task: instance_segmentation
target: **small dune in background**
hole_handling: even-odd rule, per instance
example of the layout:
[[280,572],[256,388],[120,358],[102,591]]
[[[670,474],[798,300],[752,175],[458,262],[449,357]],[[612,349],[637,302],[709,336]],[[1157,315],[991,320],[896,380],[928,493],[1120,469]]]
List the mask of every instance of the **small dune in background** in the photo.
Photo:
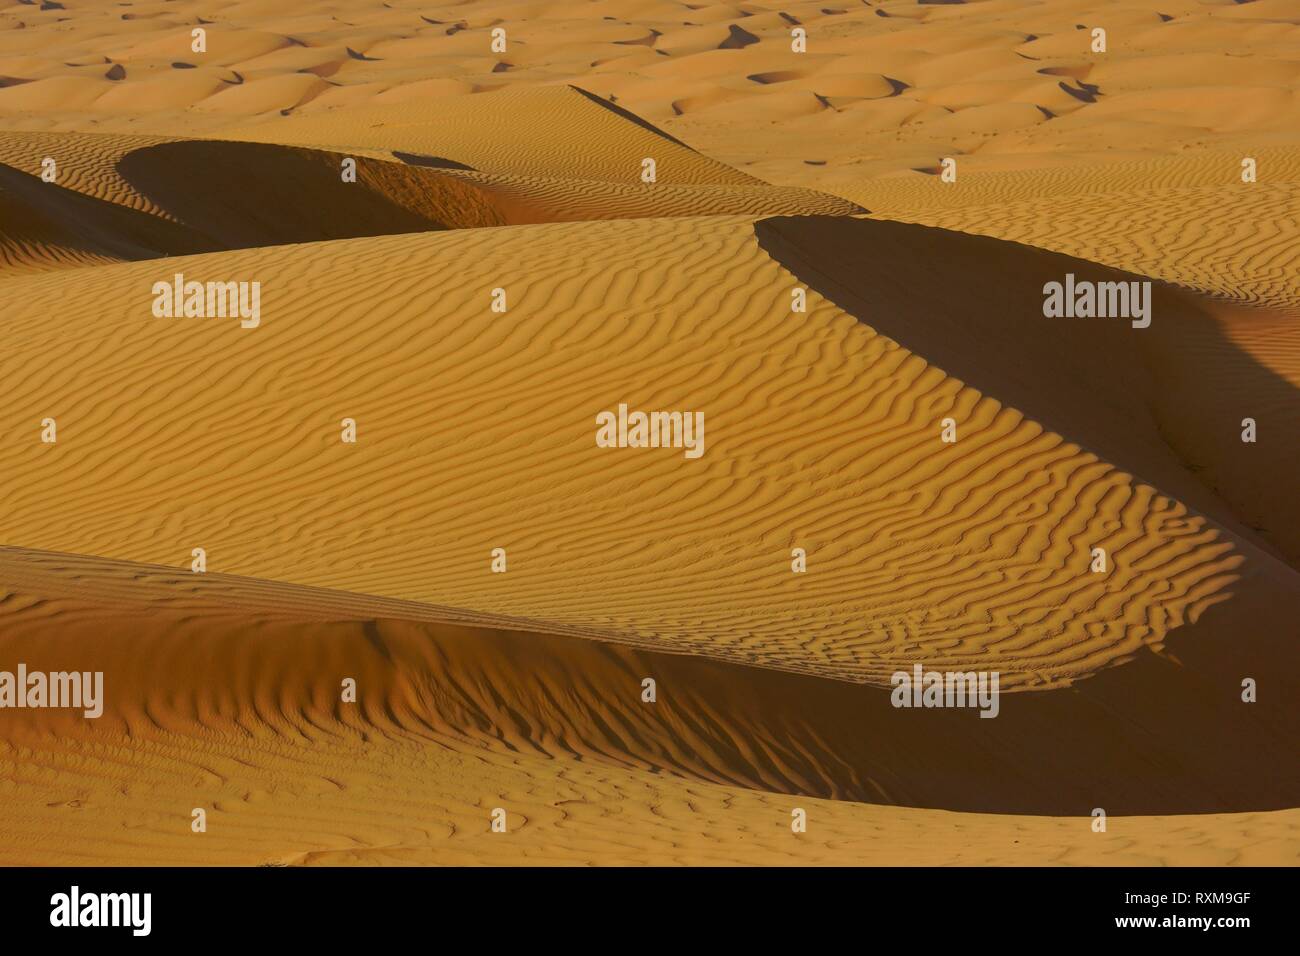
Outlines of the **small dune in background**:
[[[1300,854],[1296,626],[1300,616],[1300,516],[1294,436],[1300,433],[1300,16],[1282,0],[928,4],[899,0],[853,6],[645,3],[431,5],[143,2],[111,7],[73,1],[0,6],[0,442],[0,667],[104,672],[104,713],[0,709],[0,862],[24,864],[1294,864]],[[618,406],[706,411],[706,450],[597,448],[595,415]],[[914,667],[1000,673],[1000,713],[893,708],[890,675]],[[1152,281],[1153,323],[1043,317],[1043,286],[1068,274],[1098,282]],[[154,317],[152,288],[174,278],[261,282],[261,319]],[[807,551],[808,573],[791,574],[791,549]],[[1093,27],[1107,29],[1108,53],[1090,51]]]

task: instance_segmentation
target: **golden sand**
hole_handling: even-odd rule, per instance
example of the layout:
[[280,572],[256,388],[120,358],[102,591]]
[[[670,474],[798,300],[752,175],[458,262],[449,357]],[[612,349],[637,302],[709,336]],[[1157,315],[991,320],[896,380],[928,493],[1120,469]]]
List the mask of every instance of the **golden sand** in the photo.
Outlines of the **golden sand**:
[[[1300,855],[1296,626],[1300,613],[1300,529],[1295,440],[1300,431],[1300,16],[1285,0],[825,4],[533,3],[65,3],[0,8],[0,667],[104,672],[104,712],[0,708],[0,862],[240,864],[1294,864]],[[914,667],[1001,674],[999,715],[891,707],[891,674]],[[595,415],[618,406],[706,412],[706,450],[598,448]],[[1151,281],[1153,323],[1043,317],[1043,285],[1069,274],[1097,282]],[[195,282],[260,282],[260,317],[156,318],[153,287],[180,275]]]

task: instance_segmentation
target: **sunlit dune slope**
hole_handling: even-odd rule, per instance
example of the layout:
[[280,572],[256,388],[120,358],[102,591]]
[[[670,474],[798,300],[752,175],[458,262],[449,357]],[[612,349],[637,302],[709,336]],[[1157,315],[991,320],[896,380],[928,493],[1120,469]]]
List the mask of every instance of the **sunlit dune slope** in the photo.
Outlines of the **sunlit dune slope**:
[[[1245,597],[1293,593],[1294,573],[1266,553],[1269,540],[1236,518],[1234,494],[1278,495],[1284,475],[1215,494],[1198,485],[1164,435],[1209,413],[1185,379],[1204,375],[1197,337],[1212,342],[1215,326],[1184,293],[1158,291],[1159,325],[1135,331],[1122,322],[1044,320],[1037,276],[1069,270],[1106,276],[1088,263],[937,230],[835,218],[743,219],[710,218],[505,227],[253,250],[102,268],[71,285],[54,275],[10,279],[4,286],[12,346],[0,360],[10,396],[0,414],[5,444],[0,540],[184,568],[201,546],[212,570],[599,629],[632,643],[875,683],[912,660],[1000,670],[1008,688],[1065,683],[1127,660],[1219,603],[1243,601],[1237,627],[1265,627]],[[243,330],[238,319],[155,319],[151,287],[178,272],[197,280],[261,280],[261,327]],[[595,445],[596,413],[619,406],[705,412],[705,454],[690,460],[681,448],[603,449]],[[822,242],[831,285],[769,241],[775,231],[801,250]],[[1237,358],[1222,370],[1247,394],[1270,395],[1272,378]],[[890,308],[843,298],[838,290],[874,273]],[[988,332],[988,367],[960,357],[961,326]],[[41,333],[59,315],[61,349],[51,355]],[[929,261],[949,263],[944,284],[921,280]],[[807,549],[809,573],[790,574],[791,548]],[[792,313],[792,288],[809,286],[808,313]],[[508,551],[508,574],[490,574],[490,551]],[[58,444],[39,441],[43,418],[58,420]],[[1109,552],[1107,573],[1089,572],[1094,547]],[[358,444],[340,442],[342,419],[356,419]],[[958,442],[940,441],[943,419],[955,420]],[[491,311],[495,288],[506,290],[508,313]],[[1035,396],[1034,384],[1054,375],[1060,388]]]
[[[805,188],[771,186],[701,154],[633,114],[574,86],[500,91],[483,97],[454,96],[281,118],[227,129],[224,134],[236,139],[364,151],[442,170],[446,175],[475,184],[499,198],[511,223],[711,214],[848,214],[863,211],[857,204]],[[645,160],[654,161],[654,183],[642,181]]]
[[629,184],[639,182],[643,158],[657,158],[657,182],[673,185],[763,185],[762,181],[740,172],[689,147],[634,115],[577,87],[559,86],[503,91],[473,97],[455,96],[271,120],[225,130],[225,135],[238,139],[262,139],[283,144],[393,150],[443,157],[485,173],[604,181]]
[[119,205],[160,218],[170,218],[167,211],[136,190],[121,174],[119,166],[124,157],[132,152],[170,142],[167,137],[121,134],[0,130],[0,162],[16,171],[39,177],[42,172],[42,161],[47,158],[54,160],[56,179],[52,185],[99,200]]

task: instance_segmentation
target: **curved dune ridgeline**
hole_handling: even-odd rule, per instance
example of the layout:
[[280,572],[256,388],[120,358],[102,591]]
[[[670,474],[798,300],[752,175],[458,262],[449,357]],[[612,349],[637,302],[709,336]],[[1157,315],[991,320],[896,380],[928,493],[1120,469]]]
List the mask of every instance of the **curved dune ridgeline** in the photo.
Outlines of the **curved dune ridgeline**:
[[[200,542],[214,558],[211,570],[609,630],[669,649],[883,685],[901,662],[997,667],[1006,686],[1059,685],[1121,662],[1271,574],[1228,523],[1183,502],[1111,448],[1080,441],[1076,419],[1041,422],[1002,395],[1001,380],[967,383],[812,289],[807,314],[790,314],[791,290],[800,280],[763,251],[752,220],[718,218],[557,224],[454,231],[247,250],[100,270],[71,289],[55,274],[11,280],[11,349],[0,361],[10,392],[0,423],[11,438],[1,483],[9,537],[39,548],[175,566]],[[628,400],[642,407],[705,409],[710,424],[705,455],[687,468],[680,450],[598,450],[595,414]],[[240,329],[238,321],[154,318],[152,286],[180,269],[192,279],[267,276],[259,329]],[[924,229],[933,258],[956,262],[968,238]],[[38,331],[55,308],[71,348],[47,357]],[[512,556],[509,588],[483,569],[483,556],[506,540]],[[54,448],[23,437],[46,414],[60,418],[62,437]],[[815,574],[789,575],[790,548],[815,551]],[[1044,254],[1008,244],[1010,269],[1025,273]],[[1097,545],[1115,555],[1108,575],[1083,574]],[[898,245],[866,243],[854,257],[912,254]],[[337,441],[345,414],[362,424],[355,448]],[[489,308],[494,287],[511,290],[507,319]],[[956,445],[936,440],[945,416],[961,422]],[[60,522],[48,521],[49,501],[59,501]],[[106,336],[115,360],[100,361]],[[949,294],[933,284],[919,298]]]
[[[368,148],[347,152],[271,143],[212,140],[159,141],[152,137],[46,133],[32,137],[0,132],[0,160],[15,164],[0,167],[0,200],[12,208],[0,228],[0,268],[13,272],[43,271],[71,264],[138,260],[210,251],[371,236],[528,223],[701,215],[820,214],[847,215],[866,211],[852,202],[808,189],[773,186],[727,172],[666,137],[659,140],[701,169],[678,182],[676,161],[665,167],[665,182],[648,185],[632,174],[613,177],[597,168],[572,170],[569,176],[482,170],[458,160],[414,152]],[[648,124],[635,124],[569,90],[558,110],[591,111],[643,139],[658,136]],[[62,169],[54,185],[20,171],[34,145],[50,155],[79,157]],[[537,122],[533,101],[527,98],[517,108],[521,119]],[[481,146],[450,150],[480,162]],[[344,163],[355,164],[355,177],[344,179]],[[554,104],[556,95],[541,96],[540,105]]]
[[[883,804],[978,812],[1085,815],[1103,788],[1113,815],[1272,809],[1293,804],[1300,782],[1286,758],[1297,728],[1284,700],[1247,710],[1214,689],[1225,665],[1275,674],[1289,649],[1274,627],[1233,645],[1213,637],[1214,612],[1160,656],[1148,655],[1066,691],[1006,695],[996,722],[957,711],[909,712],[891,708],[884,689],[631,648],[593,633],[552,634],[482,615],[215,575],[202,576],[100,559],[5,549],[0,558],[8,582],[4,653],[48,670],[82,667],[104,672],[110,705],[88,733],[81,717],[37,711],[7,737],[6,763],[21,753],[51,769],[38,784],[44,789],[70,786],[79,774],[111,778],[119,768],[140,765],[147,820],[166,816],[149,797],[162,779],[186,780],[213,794],[216,821],[279,851],[309,851],[328,841],[318,830],[332,807],[344,802],[356,767],[388,767],[404,786],[449,759],[499,765],[509,777],[564,778],[569,764],[612,784],[620,775],[654,784],[663,793],[740,789],[859,802],[845,824],[854,829],[873,825]],[[432,855],[455,851],[454,832],[474,826],[472,811],[447,805],[419,821],[428,830],[409,848]],[[61,840],[113,817],[125,801],[101,797],[41,815]],[[185,859],[188,831],[149,823],[150,859]],[[557,850],[582,853],[580,833],[538,820]],[[634,795],[623,807],[628,826],[657,812]],[[362,692],[356,707],[338,703],[341,678],[354,678]],[[689,842],[691,823],[672,814],[658,822]],[[417,808],[399,805],[388,812],[407,827],[416,825]],[[657,680],[658,703],[641,702],[641,680]],[[311,810],[297,818],[292,799],[311,792]],[[736,812],[723,828],[750,826],[757,817]],[[449,784],[437,774],[429,799],[445,798]],[[1260,623],[1297,609],[1256,609]]]
[[0,164],[0,273],[34,272],[124,260],[154,258],[170,254],[186,254],[208,251],[218,247],[203,236],[175,223],[122,206],[42,183],[37,177]]
[[[1219,301],[1154,282],[1151,327],[1138,330],[1122,318],[1049,318],[1042,315],[1043,286],[1071,274],[1080,280],[1133,282],[1144,279],[1078,259],[988,238],[943,232],[906,223],[785,217],[760,221],[755,228],[762,246],[796,276],[880,332],[923,355],[963,381],[1033,414],[1043,423],[1228,526],[1287,555],[1294,567],[1300,556],[1300,510],[1293,492],[1292,450],[1287,442],[1273,442],[1252,452],[1248,468],[1239,466],[1241,417],[1253,412],[1288,434],[1300,433],[1300,353],[1294,348],[1294,323],[1284,314],[1262,310],[1231,312]],[[951,284],[930,282],[936,253],[957,265],[964,280]],[[1235,332],[1243,325],[1262,325],[1275,331],[1253,349],[1237,344]]]
[[[255,143],[186,141],[147,146],[124,155],[118,164],[119,173],[133,188],[178,220],[204,230],[226,249],[410,232],[499,225],[505,220],[482,191],[427,169],[395,163],[357,160],[355,182],[343,181],[342,155],[325,151]],[[205,188],[194,189],[194,180],[200,176]]]

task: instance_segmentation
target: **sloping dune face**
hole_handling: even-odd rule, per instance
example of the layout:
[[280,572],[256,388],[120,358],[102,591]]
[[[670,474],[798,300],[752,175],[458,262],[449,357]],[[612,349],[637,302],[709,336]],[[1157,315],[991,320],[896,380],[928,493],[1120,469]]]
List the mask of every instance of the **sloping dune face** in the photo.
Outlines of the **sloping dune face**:
[[[808,313],[791,315],[789,290],[801,281],[764,250],[850,241],[905,282],[908,228],[951,261],[980,262],[960,247],[989,241],[866,221],[723,219],[519,227],[458,233],[351,240],[324,271],[315,245],[173,259],[189,276],[267,275],[260,326],[242,330],[237,319],[157,319],[147,311],[161,262],[101,269],[80,302],[58,275],[10,280],[12,337],[31,344],[58,294],[74,348],[39,365],[20,351],[6,361],[11,435],[49,413],[61,423],[58,443],[16,442],[5,477],[7,536],[50,551],[88,553],[180,569],[168,578],[115,571],[125,610],[60,614],[57,581],[11,597],[10,655],[60,671],[85,633],[113,633],[138,663],[81,652],[122,696],[95,730],[111,739],[218,733],[281,737],[329,726],[356,747],[382,736],[418,745],[579,755],[633,771],[760,791],[949,810],[1086,814],[1099,775],[1115,813],[1276,809],[1294,804],[1296,780],[1276,772],[1293,729],[1282,705],[1248,711],[1235,702],[1241,674],[1276,673],[1296,604],[1293,572],[1248,537],[1221,502],[1195,512],[1138,476],[1177,477],[1177,464],[1144,447],[1141,418],[1115,432],[1114,463],[929,363],[810,288]],[[1001,672],[1000,758],[972,746],[986,724],[968,711],[921,719],[890,706],[889,675],[916,662],[946,670]],[[638,407],[704,409],[706,452],[692,461],[679,449],[600,449],[594,441],[596,412],[630,400]],[[203,547],[212,572],[396,599],[421,609],[415,624],[409,609],[354,607],[339,624],[292,596],[186,598],[189,556]],[[357,324],[349,297],[365,277],[387,291]],[[459,273],[461,295],[422,293],[424,276]],[[1151,744],[1119,763],[1112,748],[1138,725]],[[490,615],[493,630],[470,632],[440,605]],[[332,698],[344,678],[356,679],[368,703],[350,709]],[[1033,273],[1047,255],[1007,246],[1018,272]],[[236,776],[255,790],[275,789],[269,765]],[[991,362],[985,387],[1006,394],[1017,384]],[[1064,392],[1057,428],[1085,427]],[[638,696],[642,678],[657,680],[664,696],[652,706]],[[1093,545],[1114,556],[1108,574],[1089,571]],[[1172,291],[1160,314],[1197,319]],[[789,573],[794,546],[810,553],[808,576]],[[939,440],[942,419],[955,419],[963,436],[952,446]],[[952,303],[918,291],[919,311],[937,313]],[[344,417],[359,425],[356,446],[338,441]],[[507,290],[509,312],[491,311],[492,288]],[[490,571],[495,547],[509,555],[506,575]],[[190,675],[164,649],[205,663]],[[1104,392],[1127,375],[1121,364],[1099,382]],[[561,270],[559,255],[601,266]],[[114,363],[87,361],[110,343]]]
[[[522,227],[341,243],[326,267],[319,248],[294,246],[107,268],[72,288],[58,275],[12,281],[6,433],[33,432],[46,415],[61,423],[59,443],[14,442],[5,476],[8,536],[35,547],[171,565],[203,546],[218,571],[603,628],[715,656],[880,683],[917,652],[938,663],[1002,670],[1004,687],[1062,683],[1128,657],[1225,598],[1249,568],[1224,527],[1146,481],[1182,481],[1176,458],[1159,455],[1159,419],[1106,429],[1114,447],[1089,447],[1092,388],[1058,389],[1062,435],[1007,401],[991,361],[988,384],[959,380],[811,290],[807,314],[791,314],[791,291],[800,280],[763,252],[751,221],[720,219]],[[176,271],[202,282],[246,276],[262,283],[260,326],[243,329],[241,319],[154,318],[154,285],[172,286]],[[703,411],[703,450],[598,448],[597,414],[620,407]],[[854,257],[879,257],[883,275],[902,276],[917,251],[884,225],[848,222]],[[970,284],[984,274],[967,238],[926,229],[927,255],[971,261]],[[1009,246],[1004,268],[1029,275],[1088,268]],[[47,316],[58,308],[71,349],[36,363]],[[1120,360],[1096,386],[1122,409],[1137,407]],[[1042,360],[1060,341],[1036,321],[1015,363]],[[909,293],[918,313],[946,314],[955,303],[940,286]],[[791,548],[812,552],[816,573],[804,579],[789,572]],[[1070,369],[1065,364],[1018,383],[1018,400]],[[1087,574],[1094,546],[1116,555],[1107,574]],[[487,571],[496,546],[508,550],[508,578]],[[345,417],[358,423],[356,446],[339,441]],[[1196,319],[1161,300],[1169,324]],[[958,442],[941,441],[945,418],[956,423]],[[997,336],[1000,301],[982,325]],[[508,312],[493,311],[494,289],[503,290]],[[115,362],[86,362],[110,344]],[[700,574],[717,575],[717,587],[699,588]],[[53,499],[63,520],[46,520]]]
[[4,231],[0,238],[0,272],[11,274],[146,258],[174,253],[183,254],[213,249],[212,243],[175,224],[70,191],[51,192],[38,179],[6,166],[0,166],[0,212],[3,216]]
[[[1295,716],[1279,701],[1260,713],[1198,699],[1225,664],[1279,668],[1288,642],[1276,638],[1229,650],[1216,640],[1190,640],[1180,669],[1152,657],[1082,686],[1080,695],[1028,694],[1007,703],[992,752],[981,720],[932,711],[919,723],[888,706],[886,690],[628,647],[580,630],[548,635],[532,624],[418,604],[61,554],[3,549],[7,651],[50,670],[90,667],[105,674],[105,708],[98,720],[46,710],[9,727],[0,766],[23,799],[6,798],[6,819],[17,836],[0,854],[6,862],[94,862],[128,853],[134,862],[233,863],[434,863],[1009,862],[1024,853],[1072,862],[1133,862],[1185,857],[1177,842],[1191,833],[1199,862],[1281,862],[1295,853],[1294,811],[1126,818],[1117,844],[1080,839],[1066,814],[1086,814],[1098,788],[1109,793],[1115,812],[1289,806],[1298,787],[1285,756]],[[899,805],[983,808],[1053,817],[922,812]],[[816,823],[808,839],[792,839],[787,822],[797,806]],[[510,847],[483,822],[495,808],[507,809]],[[1123,732],[1138,745],[1118,762],[1107,742]],[[206,810],[210,829],[200,837],[188,829],[193,808]],[[653,706],[642,699],[644,679],[655,679],[662,694]],[[339,702],[342,681],[357,681],[357,703]],[[1043,724],[1073,728],[1068,742],[1042,734]],[[1008,857],[1008,827],[1025,848]]]
[[[0,808],[3,863],[353,864],[1102,863],[1288,864],[1300,859],[1295,640],[1300,611],[1300,517],[1294,437],[1300,430],[1295,14],[1283,4],[992,3],[763,6],[605,0],[587,6],[483,1],[446,6],[143,3],[109,8],[67,3],[0,8]],[[1049,310],[1050,288],[1098,288],[1133,309],[1103,318]],[[13,690],[19,674],[77,675],[78,703],[29,696]],[[973,681],[959,702],[897,686],[930,672]],[[665,430],[638,441],[638,414]]]
[[[403,105],[278,124],[273,143],[239,139],[171,140],[125,134],[0,133],[0,200],[16,207],[0,234],[6,272],[31,272],[71,263],[123,261],[206,251],[367,236],[539,222],[716,214],[854,214],[865,210],[848,200],[803,188],[770,186],[706,158],[641,121],[574,88],[499,93],[484,123],[478,108],[453,97],[419,107]],[[583,137],[606,148],[576,162],[560,145]],[[26,211],[28,192],[45,187],[53,212]],[[643,162],[654,162],[654,182],[643,181]],[[54,163],[51,183],[40,180],[46,160]],[[230,132],[256,140],[261,130]],[[329,150],[297,143],[333,143]],[[143,229],[146,241],[126,242]],[[128,215],[114,205],[147,215]]]

